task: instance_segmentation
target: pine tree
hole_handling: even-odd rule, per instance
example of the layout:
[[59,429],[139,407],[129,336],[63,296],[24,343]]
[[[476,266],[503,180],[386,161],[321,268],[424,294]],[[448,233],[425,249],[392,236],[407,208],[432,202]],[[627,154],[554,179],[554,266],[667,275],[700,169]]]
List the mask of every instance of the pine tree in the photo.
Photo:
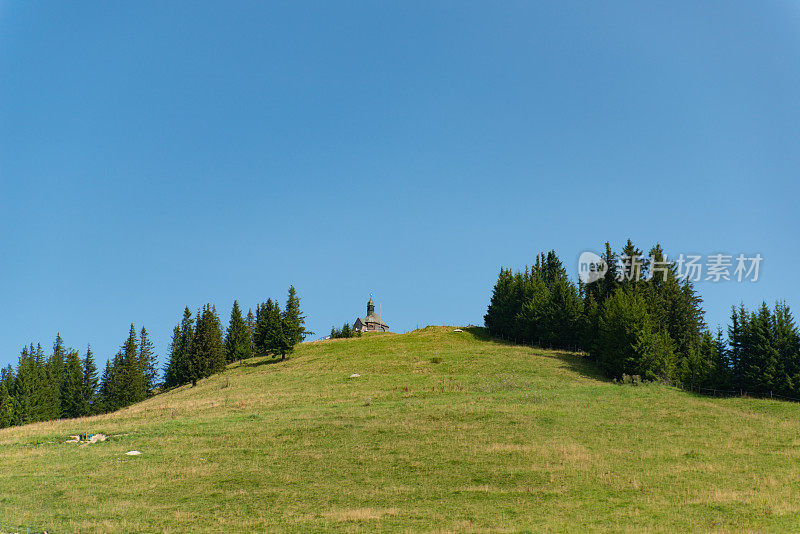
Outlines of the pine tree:
[[250,336],[247,325],[242,316],[238,301],[235,300],[232,308],[230,321],[225,340],[225,350],[228,363],[252,357],[251,348]]

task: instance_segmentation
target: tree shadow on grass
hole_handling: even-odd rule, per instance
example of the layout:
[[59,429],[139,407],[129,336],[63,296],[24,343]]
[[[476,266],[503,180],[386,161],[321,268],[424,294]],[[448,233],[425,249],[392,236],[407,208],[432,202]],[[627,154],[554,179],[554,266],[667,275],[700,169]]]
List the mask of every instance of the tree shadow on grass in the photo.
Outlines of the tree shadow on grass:
[[240,368],[247,369],[260,367],[266,365],[271,365],[287,361],[288,357],[282,360],[281,358],[272,358],[265,356],[255,356],[250,358],[238,361],[232,364],[229,364],[228,369],[235,369]]
[[608,382],[609,380],[602,372],[595,363],[590,360],[588,354],[579,352],[559,349],[551,349],[539,347],[533,345],[516,343],[512,341],[498,338],[491,336],[487,328],[483,327],[468,327],[463,329],[466,332],[470,333],[475,339],[500,345],[517,348],[527,348],[537,352],[539,356],[557,359],[564,363],[564,367],[582,376],[593,379]]
[[250,362],[247,360],[243,360],[242,363],[243,366],[249,368],[253,368],[262,366],[267,365],[271,365],[287,361],[288,358],[284,359],[278,358],[265,358],[254,362]]

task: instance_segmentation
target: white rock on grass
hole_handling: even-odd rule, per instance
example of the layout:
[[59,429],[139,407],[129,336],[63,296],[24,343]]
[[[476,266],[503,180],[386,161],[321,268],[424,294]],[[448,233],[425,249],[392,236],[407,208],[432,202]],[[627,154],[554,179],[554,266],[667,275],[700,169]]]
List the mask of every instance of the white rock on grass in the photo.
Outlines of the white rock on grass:
[[357,373],[354,373],[350,375],[349,378],[359,378],[361,375]]
[[127,452],[124,454],[131,456],[137,456],[142,454],[141,452],[136,450],[132,450],[132,451]]

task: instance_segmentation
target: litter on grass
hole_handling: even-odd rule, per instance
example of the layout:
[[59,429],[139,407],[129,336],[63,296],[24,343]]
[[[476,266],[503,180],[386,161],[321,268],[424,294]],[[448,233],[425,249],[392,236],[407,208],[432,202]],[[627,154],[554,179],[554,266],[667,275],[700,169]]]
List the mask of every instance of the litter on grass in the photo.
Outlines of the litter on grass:
[[74,443],[86,445],[101,442],[106,440],[107,436],[101,433],[95,434],[87,434],[70,435],[71,440],[67,440],[67,443]]

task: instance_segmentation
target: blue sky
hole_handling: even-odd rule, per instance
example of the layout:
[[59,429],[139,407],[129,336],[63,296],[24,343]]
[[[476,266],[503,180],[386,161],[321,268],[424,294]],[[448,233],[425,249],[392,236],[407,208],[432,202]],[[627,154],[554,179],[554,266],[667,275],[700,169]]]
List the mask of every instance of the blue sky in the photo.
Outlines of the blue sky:
[[0,363],[15,362],[22,344],[39,341],[48,349],[58,331],[75,348],[91,343],[101,361],[116,352],[132,323],[148,326],[163,360],[172,328],[185,308],[214,302],[225,324],[235,297],[246,309],[269,297],[283,298],[290,282],[298,288],[310,328],[321,334],[362,314],[371,290],[391,328],[400,332],[429,324],[480,324],[500,265],[522,268],[540,251],[554,248],[573,273],[580,253],[609,241],[619,250],[628,236],[646,250],[659,241],[668,253],[760,253],[764,258],[758,283],[699,283],[710,325],[725,324],[730,305],[783,299],[799,310],[800,150],[800,9],[795,2],[251,2],[0,2]]

